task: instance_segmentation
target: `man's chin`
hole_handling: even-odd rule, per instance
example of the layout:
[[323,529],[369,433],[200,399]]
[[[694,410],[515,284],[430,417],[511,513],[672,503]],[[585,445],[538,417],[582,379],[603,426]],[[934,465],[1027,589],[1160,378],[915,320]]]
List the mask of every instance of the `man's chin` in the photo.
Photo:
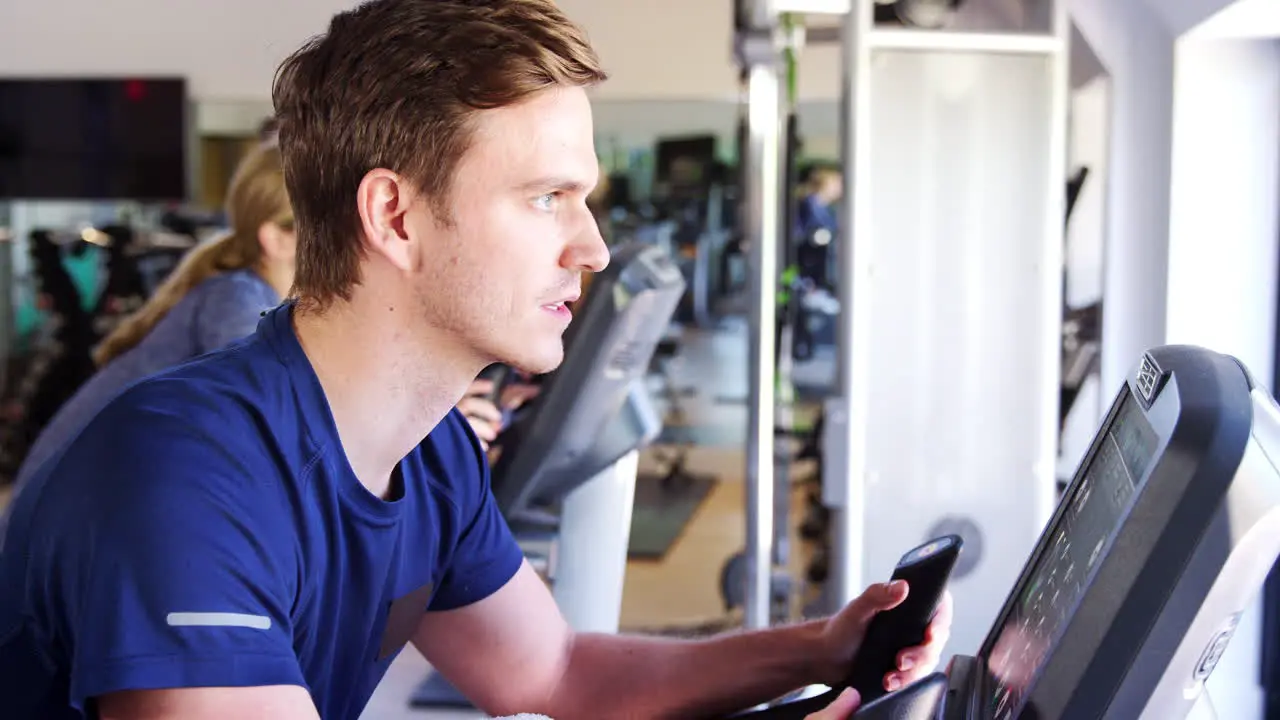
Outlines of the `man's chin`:
[[565,354],[562,345],[544,352],[538,353],[520,353],[505,362],[522,372],[531,375],[542,375],[552,372],[560,367],[564,360]]

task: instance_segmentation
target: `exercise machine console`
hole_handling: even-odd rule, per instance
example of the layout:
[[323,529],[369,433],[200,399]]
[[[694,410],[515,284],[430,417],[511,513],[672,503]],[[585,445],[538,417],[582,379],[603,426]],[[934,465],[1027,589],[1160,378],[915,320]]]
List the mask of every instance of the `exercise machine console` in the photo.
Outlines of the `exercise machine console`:
[[501,452],[492,470],[494,495],[508,523],[554,526],[554,514],[547,508],[629,452],[654,440],[661,431],[661,420],[652,407],[644,381],[652,357],[675,312],[687,284],[678,267],[663,249],[636,241],[613,248],[610,265],[594,278],[589,294],[566,333],[566,357],[560,368],[547,377],[533,406],[513,423],[500,439]]
[[[1257,596],[1280,551],[1280,408],[1236,359],[1196,347],[1168,345],[1145,353],[1123,386],[976,656],[956,655],[945,670],[861,708],[854,717],[943,720],[1174,720],[1187,717],[1205,693],[1206,682],[1226,650],[1242,614]],[[746,716],[791,717],[784,704]],[[1217,698],[1219,717],[1239,717],[1222,704],[1235,698]]]

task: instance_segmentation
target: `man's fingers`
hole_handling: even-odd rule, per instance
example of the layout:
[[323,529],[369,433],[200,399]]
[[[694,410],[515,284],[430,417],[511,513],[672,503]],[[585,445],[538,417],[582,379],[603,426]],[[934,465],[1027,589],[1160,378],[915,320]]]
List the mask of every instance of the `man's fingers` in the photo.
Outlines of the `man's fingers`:
[[931,626],[940,627],[950,627],[953,617],[954,608],[953,603],[953,598],[950,590],[945,590],[941,599],[937,610],[931,623]]
[[501,423],[502,413],[494,404],[485,399],[477,397],[467,397],[458,403],[458,408],[465,416],[497,424]]
[[925,644],[938,650],[948,642],[953,618],[953,599],[949,590],[944,592],[937,611],[926,629]]
[[863,622],[868,622],[878,613],[895,607],[905,600],[909,591],[906,581],[898,580],[890,583],[883,583],[871,586],[854,601],[857,611],[855,615]]
[[860,705],[860,695],[852,688],[846,688],[830,705],[816,713],[808,715],[805,720],[847,720]]
[[538,395],[540,391],[540,386],[529,384],[519,384],[517,385],[511,385],[504,389],[501,400],[503,407],[510,409],[515,409],[523,405],[524,403]]
[[486,451],[488,444],[496,439],[501,428],[502,414],[491,402],[480,398],[473,397],[465,398],[458,404],[458,408],[463,414],[475,433],[485,445]]
[[932,624],[926,629],[925,642],[926,645],[939,647],[946,644],[949,640],[950,634],[950,628],[941,624]]
[[467,417],[468,422],[477,436],[486,446],[497,438],[498,430],[496,425],[485,420],[473,417]]
[[941,655],[941,650],[945,643],[932,644],[905,649],[898,655],[897,668],[902,671],[910,671],[923,667],[927,669],[937,663]]
[[885,675],[886,689],[890,689],[890,678],[896,676],[898,681],[897,687],[905,686],[921,678],[935,670],[941,658],[941,653],[946,644],[949,633],[940,630],[934,638],[928,639],[924,645],[904,649],[898,653],[896,660],[897,671]]
[[919,664],[919,657],[925,652],[918,648],[909,648],[899,653],[896,665],[899,670],[904,671],[909,671]]
[[493,381],[486,379],[475,379],[468,388],[466,394],[468,396],[480,396],[487,395],[493,391],[494,387]]

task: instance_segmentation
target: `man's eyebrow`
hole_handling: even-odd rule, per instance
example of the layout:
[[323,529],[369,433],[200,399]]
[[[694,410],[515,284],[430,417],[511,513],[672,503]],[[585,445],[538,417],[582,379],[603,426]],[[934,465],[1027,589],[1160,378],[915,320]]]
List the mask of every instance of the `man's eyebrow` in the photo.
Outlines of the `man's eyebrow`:
[[570,193],[579,193],[584,192],[588,189],[584,183],[563,176],[550,176],[523,183],[519,188],[524,191],[558,191]]

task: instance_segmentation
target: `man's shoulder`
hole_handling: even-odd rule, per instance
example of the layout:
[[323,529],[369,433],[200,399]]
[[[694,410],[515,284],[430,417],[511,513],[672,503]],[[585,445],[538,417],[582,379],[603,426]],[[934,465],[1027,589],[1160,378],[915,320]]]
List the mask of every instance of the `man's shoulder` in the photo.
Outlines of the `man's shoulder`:
[[[154,375],[129,387],[100,410],[56,456],[33,472],[29,487],[19,497],[32,493],[24,512],[62,533],[78,527],[101,527],[106,520],[92,520],[99,514],[112,516],[111,528],[131,526],[159,532],[157,524],[188,526],[192,532],[218,533],[228,523],[240,523],[262,534],[288,516],[275,511],[288,503],[287,481],[294,476],[297,455],[288,444],[292,428],[266,418],[261,393],[243,392],[241,384],[228,382],[224,375],[196,369]],[[79,497],[80,504],[52,510],[57,503],[39,503],[39,495]],[[26,516],[15,508],[15,517]]]
[[102,415],[111,416],[111,424],[157,416],[169,417],[186,426],[245,420],[272,405],[273,396],[278,395],[266,378],[254,372],[274,375],[269,367],[255,368],[253,362],[245,356],[246,346],[238,345],[169,369],[138,381],[116,396],[104,409]]
[[275,429],[295,426],[294,417],[280,421],[293,404],[288,374],[269,358],[255,340],[215,352],[142,379],[126,388],[106,404],[87,425],[74,445],[104,441],[129,446],[141,446],[150,450],[176,438],[197,438],[240,452],[263,449],[271,443],[264,442]]

